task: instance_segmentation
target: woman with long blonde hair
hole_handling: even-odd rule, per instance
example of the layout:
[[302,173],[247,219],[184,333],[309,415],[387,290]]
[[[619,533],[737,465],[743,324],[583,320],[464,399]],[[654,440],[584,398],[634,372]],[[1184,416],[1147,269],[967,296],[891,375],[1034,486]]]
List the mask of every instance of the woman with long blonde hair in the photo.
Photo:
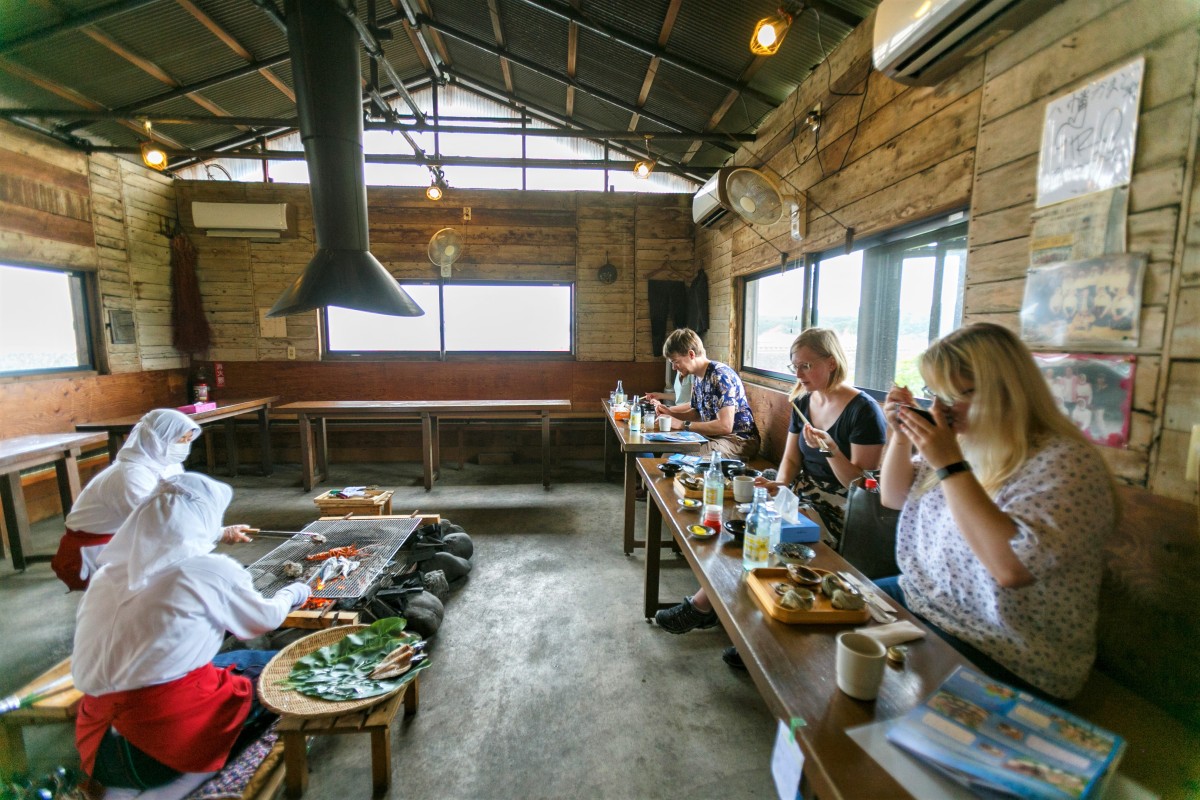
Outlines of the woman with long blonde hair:
[[911,390],[893,387],[884,408],[891,432],[880,479],[883,505],[902,509],[897,534],[897,559],[902,574],[878,584],[923,618],[986,673],[1053,699],[1071,698],[1082,688],[1094,658],[1102,547],[1114,524],[1116,509],[1112,480],[1100,454],[1060,410],[1026,346],[1010,330],[994,324],[975,324],[959,329],[933,344],[920,358],[920,371],[934,397],[931,422],[915,409]]

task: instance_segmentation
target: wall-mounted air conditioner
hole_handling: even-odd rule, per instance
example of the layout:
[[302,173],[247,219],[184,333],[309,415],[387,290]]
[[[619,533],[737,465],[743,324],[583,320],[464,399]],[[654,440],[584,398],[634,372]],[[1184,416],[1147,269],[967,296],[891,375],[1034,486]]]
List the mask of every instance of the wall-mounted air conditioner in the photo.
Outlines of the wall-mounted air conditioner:
[[279,239],[288,228],[286,203],[226,203],[197,201],[192,203],[192,214],[194,227],[205,230],[207,236],[264,239]]
[[936,83],[956,71],[966,63],[1063,0],[881,0],[875,14],[873,61],[876,69],[899,83],[926,85]]
[[719,191],[721,179],[726,170],[722,169],[709,178],[696,193],[693,198],[693,219],[696,224],[706,228],[712,227],[728,213],[728,209],[720,202]]

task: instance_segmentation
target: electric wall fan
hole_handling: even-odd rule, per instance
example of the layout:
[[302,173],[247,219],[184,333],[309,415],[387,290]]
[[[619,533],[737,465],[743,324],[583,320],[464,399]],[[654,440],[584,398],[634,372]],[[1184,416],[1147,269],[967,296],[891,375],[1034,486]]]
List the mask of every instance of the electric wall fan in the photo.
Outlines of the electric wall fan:
[[431,238],[428,245],[428,256],[431,262],[439,267],[441,276],[447,278],[451,276],[452,265],[456,262],[463,252],[463,241],[461,236],[455,229],[447,227],[436,232]]
[[731,169],[720,183],[719,198],[722,204],[731,209],[749,224],[770,226],[779,221],[786,210],[791,218],[791,237],[799,242],[803,237],[800,202],[797,197],[783,195],[775,181],[760,170],[747,167],[738,167]]

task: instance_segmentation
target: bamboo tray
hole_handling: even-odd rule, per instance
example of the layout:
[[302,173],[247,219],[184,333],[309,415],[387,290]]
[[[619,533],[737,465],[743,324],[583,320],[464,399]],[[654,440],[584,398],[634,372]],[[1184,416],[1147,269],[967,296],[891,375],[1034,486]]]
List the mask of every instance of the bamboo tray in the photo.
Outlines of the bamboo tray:
[[409,684],[405,683],[388,692],[359,700],[332,701],[311,697],[296,691],[279,687],[278,683],[288,677],[295,662],[322,647],[333,644],[349,634],[366,629],[369,625],[347,625],[327,629],[295,641],[277,653],[262,671],[257,686],[259,698],[264,706],[275,713],[303,717],[321,717],[342,715],[372,707],[407,689]]
[[788,577],[787,568],[758,568],[751,571],[747,577],[747,583],[752,595],[767,615],[787,624],[856,624],[868,622],[871,613],[865,608],[854,611],[833,608],[829,599],[820,592],[818,587],[803,587],[812,589],[816,599],[812,610],[793,610],[783,608],[780,604],[781,596],[776,593],[775,586],[782,583],[797,586]]
[[681,498],[686,498],[703,499],[703,486],[697,489],[688,489],[681,481],[681,475],[676,475],[673,480],[673,486],[675,494]]

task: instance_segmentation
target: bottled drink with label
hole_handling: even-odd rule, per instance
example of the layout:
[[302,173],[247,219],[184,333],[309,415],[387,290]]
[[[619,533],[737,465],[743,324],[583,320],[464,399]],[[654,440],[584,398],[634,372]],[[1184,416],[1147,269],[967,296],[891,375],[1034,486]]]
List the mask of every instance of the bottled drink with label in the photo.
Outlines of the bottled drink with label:
[[615,392],[614,401],[615,405],[621,405],[625,403],[625,393],[623,388],[622,381],[619,380]]
[[704,510],[703,525],[719,530],[722,525],[723,499],[724,493],[724,477],[721,467],[721,454],[714,449],[710,466],[705,475],[704,484]]
[[629,422],[629,429],[631,433],[640,432],[642,427],[642,410],[637,396],[633,396],[631,403]]
[[757,487],[754,492],[751,510],[746,519],[746,527],[743,545],[743,568],[747,571],[768,566],[772,527],[778,532],[777,518],[775,514],[766,508],[767,492],[765,487]]

